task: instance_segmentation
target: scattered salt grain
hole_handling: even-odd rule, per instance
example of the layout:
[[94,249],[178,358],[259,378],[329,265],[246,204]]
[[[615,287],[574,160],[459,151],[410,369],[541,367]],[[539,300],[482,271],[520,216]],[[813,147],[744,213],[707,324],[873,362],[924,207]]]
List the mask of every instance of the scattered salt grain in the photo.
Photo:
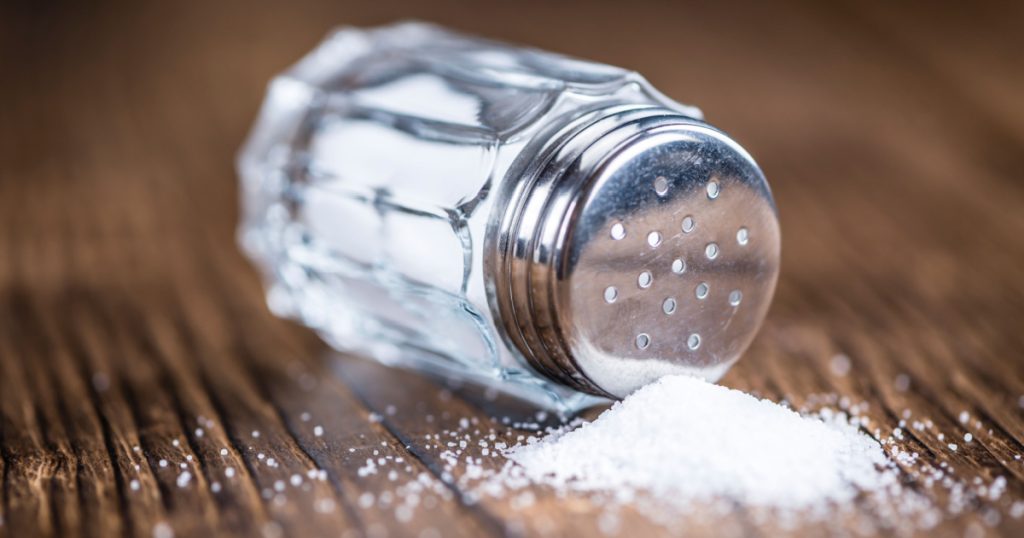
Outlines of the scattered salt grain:
[[960,412],[958,419],[961,424],[967,424],[970,418],[969,412],[965,410]]
[[251,436],[254,438],[258,438],[260,437],[260,433],[258,430],[254,430],[251,432]]
[[851,360],[846,354],[838,354],[833,356],[830,362],[830,367],[833,374],[839,377],[847,376],[851,368]]
[[217,493],[221,491],[221,486],[220,482],[215,481],[211,483],[211,490],[213,493]]
[[168,466],[168,461],[165,459],[160,459],[158,463],[159,467],[163,468]]
[[221,448],[219,452],[221,456],[227,456],[229,452],[227,448]]
[[372,493],[367,492],[360,495],[358,499],[358,504],[362,509],[367,509],[373,506],[375,498]]
[[180,445],[180,441],[177,439],[173,439],[172,441],[172,445],[175,447],[179,447]]
[[333,499],[327,498],[318,499],[314,505],[315,510],[319,513],[329,513],[334,511],[336,504]]
[[138,491],[140,488],[140,484],[138,480],[136,479],[132,479],[129,484],[131,490],[134,491]]
[[190,482],[192,478],[192,475],[189,471],[185,471],[178,476],[176,483],[179,488],[183,488],[187,487]]
[[160,522],[153,526],[152,534],[153,538],[174,538],[174,533],[172,527],[168,523],[164,522]]
[[973,435],[970,433],[966,433],[963,438],[966,443],[971,443],[973,439]]
[[227,478],[231,478],[235,476],[235,469],[232,467],[227,467],[225,470],[225,475]]
[[324,431],[322,427],[323,426],[318,425],[314,427],[313,432],[315,436],[319,437],[323,435]]

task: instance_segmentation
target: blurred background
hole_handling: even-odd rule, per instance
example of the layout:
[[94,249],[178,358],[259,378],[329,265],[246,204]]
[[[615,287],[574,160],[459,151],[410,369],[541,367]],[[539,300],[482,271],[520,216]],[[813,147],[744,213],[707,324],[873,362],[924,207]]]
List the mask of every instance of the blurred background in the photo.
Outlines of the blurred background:
[[[333,27],[421,19],[467,32],[635,69],[671,98],[703,108],[708,121],[729,133],[753,154],[770,180],[782,223],[783,261],[777,297],[759,338],[723,383],[800,404],[816,393],[834,393],[870,403],[872,416],[882,427],[895,427],[904,408],[955,429],[961,409],[984,418],[992,441],[958,454],[952,464],[981,477],[1009,476],[1011,490],[1021,494],[1024,470],[1013,462],[1024,438],[1024,272],[1024,2],[501,2],[246,2],[5,2],[0,9],[0,387],[7,484],[18,484],[17,455],[58,453],[79,462],[91,434],[113,448],[94,456],[114,470],[133,461],[110,440],[130,433],[148,447],[178,430],[191,431],[194,410],[210,404],[238,433],[280,418],[299,395],[276,392],[276,380],[315,370],[324,347],[310,333],[274,319],[264,310],[259,282],[233,243],[238,214],[234,157],[256,115],[267,81],[309,51]],[[934,456],[944,444],[936,434],[921,434],[914,445]],[[389,379],[387,370],[359,371],[361,387]],[[97,481],[123,493],[125,479],[99,473]],[[7,527],[13,530],[11,501],[20,489],[7,487]],[[278,516],[301,527],[301,511]],[[41,519],[51,532],[68,521]],[[143,404],[167,402],[165,415]],[[57,496],[32,502],[62,506]],[[169,512],[189,505],[163,502]]]

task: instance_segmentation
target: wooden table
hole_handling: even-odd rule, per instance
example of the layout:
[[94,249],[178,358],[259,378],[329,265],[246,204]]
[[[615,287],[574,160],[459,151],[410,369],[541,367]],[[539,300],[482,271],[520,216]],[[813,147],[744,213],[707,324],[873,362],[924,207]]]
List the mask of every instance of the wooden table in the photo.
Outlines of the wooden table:
[[[712,122],[730,132],[759,159],[774,188],[783,227],[783,265],[775,306],[750,352],[722,383],[803,406],[816,394],[832,393],[869,404],[867,415],[886,436],[906,412],[935,426],[908,431],[902,444],[932,463],[946,462],[959,481],[1007,479],[1007,492],[997,501],[977,498],[932,531],[945,535],[1024,535],[1024,520],[1011,517],[1011,505],[1024,494],[1024,366],[1024,5],[786,3],[782,6],[546,3],[367,5],[222,2],[159,5],[19,2],[0,10],[0,477],[0,536],[394,535],[598,534],[601,507],[584,499],[558,499],[538,488],[536,503],[524,508],[501,498],[471,503],[456,489],[405,519],[362,494],[385,491],[387,477],[356,472],[372,451],[408,460],[411,473],[438,474],[437,452],[419,434],[429,428],[456,428],[461,417],[489,425],[501,414],[462,392],[442,390],[435,381],[356,358],[331,357],[314,335],[268,314],[255,273],[235,249],[236,181],[232,161],[260,103],[266,81],[314,45],[333,24],[367,25],[412,17],[638,69],[670,96],[701,105]],[[626,510],[621,534],[776,534],[782,530],[753,523],[741,512],[708,522],[685,517],[666,529]],[[319,469],[327,475],[292,488],[291,477]],[[946,445],[969,431],[976,437],[953,453]],[[837,529],[814,524],[792,531],[809,535]]]

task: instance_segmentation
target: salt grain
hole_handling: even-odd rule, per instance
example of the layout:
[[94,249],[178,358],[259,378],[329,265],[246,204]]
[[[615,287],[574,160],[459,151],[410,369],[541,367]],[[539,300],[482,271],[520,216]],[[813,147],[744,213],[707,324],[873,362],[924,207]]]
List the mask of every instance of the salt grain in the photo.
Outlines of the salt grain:
[[329,513],[334,511],[336,504],[333,499],[327,498],[318,499],[314,505],[315,509],[318,513]]
[[833,356],[830,362],[830,367],[833,374],[840,377],[846,376],[849,372],[851,368],[851,362],[849,357],[844,354],[838,354]]
[[357,502],[360,507],[364,509],[367,509],[373,506],[374,502],[374,494],[367,492],[360,495]]
[[319,437],[323,435],[324,430],[323,430],[322,426],[318,425],[314,427],[313,431],[315,436]]
[[160,522],[153,526],[152,534],[154,538],[174,538],[174,533],[172,527],[168,523],[164,522]]

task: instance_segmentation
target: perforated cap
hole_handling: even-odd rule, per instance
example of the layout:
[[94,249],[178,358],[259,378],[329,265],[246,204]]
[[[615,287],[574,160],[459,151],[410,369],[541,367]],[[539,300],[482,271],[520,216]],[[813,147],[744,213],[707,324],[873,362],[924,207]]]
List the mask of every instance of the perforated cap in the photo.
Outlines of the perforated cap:
[[620,110],[556,136],[515,188],[505,193],[508,203],[496,226],[501,237],[496,246],[492,268],[495,308],[509,339],[539,372],[580,390],[620,398],[666,374],[685,373],[713,380],[719,378],[750,344],[767,311],[777,279],[780,239],[775,208],[765,178],[750,156],[725,134],[701,122],[661,108]]

